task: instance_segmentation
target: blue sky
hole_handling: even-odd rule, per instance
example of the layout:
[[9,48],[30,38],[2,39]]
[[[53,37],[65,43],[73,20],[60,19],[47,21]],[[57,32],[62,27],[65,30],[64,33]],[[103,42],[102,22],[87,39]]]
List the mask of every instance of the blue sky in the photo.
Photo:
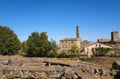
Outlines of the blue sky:
[[80,33],[82,40],[96,41],[98,37],[99,38],[110,38],[110,32],[112,31],[116,31],[120,32],[120,1],[118,0],[0,0],[0,25],[9,27],[17,34],[20,41],[25,41],[31,33],[35,31],[40,33],[46,31],[44,32],[48,32],[49,39],[53,39],[56,40],[57,43],[59,43],[59,40],[65,38],[75,38],[76,36],[76,26],[79,25],[80,27]]

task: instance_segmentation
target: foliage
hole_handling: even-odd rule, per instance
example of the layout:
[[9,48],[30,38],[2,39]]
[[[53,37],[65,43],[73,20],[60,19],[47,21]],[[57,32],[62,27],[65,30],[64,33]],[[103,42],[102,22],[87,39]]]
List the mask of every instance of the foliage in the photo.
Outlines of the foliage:
[[55,40],[51,39],[50,44],[50,50],[51,48],[53,52],[54,50],[54,53],[57,49],[57,45]]
[[28,50],[28,46],[26,41],[23,41],[22,44],[22,52],[26,52]]
[[115,57],[115,54],[110,54],[109,57]]
[[54,40],[48,41],[48,37],[46,33],[46,32],[39,33],[37,32],[33,32],[28,38],[27,42],[28,48],[27,52],[27,56],[43,57],[48,56],[49,55],[50,57],[52,53],[49,52],[51,51],[55,52],[55,51],[57,48],[56,42]]
[[4,26],[0,26],[0,54],[6,55],[10,55],[17,54],[21,47],[21,44],[16,34],[8,27]]
[[90,59],[88,58],[86,58],[84,57],[79,59],[82,61],[86,61]]
[[47,56],[48,57],[58,57],[58,53],[55,51],[53,52],[49,52]]
[[113,48],[114,53],[114,57],[120,57],[120,49],[118,48]]
[[78,52],[80,50],[78,46],[76,45],[72,45],[71,50],[73,52]]
[[70,55],[77,55],[79,52],[80,48],[76,45],[72,45],[71,50],[72,54]]
[[108,52],[112,50],[111,48],[110,48],[99,47],[95,49],[95,56],[106,56]]
[[58,58],[63,58],[68,57],[68,56],[65,51],[62,51],[58,56]]

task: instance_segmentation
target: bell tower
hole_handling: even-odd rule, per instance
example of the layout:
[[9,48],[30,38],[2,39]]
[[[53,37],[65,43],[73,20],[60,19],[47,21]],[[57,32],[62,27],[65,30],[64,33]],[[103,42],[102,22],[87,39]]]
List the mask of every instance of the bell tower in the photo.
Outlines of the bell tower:
[[76,38],[80,38],[80,27],[78,26],[76,26]]
[[81,44],[80,41],[81,43],[80,32],[80,27],[78,26],[76,26],[76,44],[80,49],[81,51]]

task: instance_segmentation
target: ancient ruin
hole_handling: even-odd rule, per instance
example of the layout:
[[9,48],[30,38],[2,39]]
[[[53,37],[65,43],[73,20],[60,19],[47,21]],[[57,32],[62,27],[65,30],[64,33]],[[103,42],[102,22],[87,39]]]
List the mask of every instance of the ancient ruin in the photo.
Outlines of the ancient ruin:
[[2,66],[0,63],[0,79],[102,79],[100,78],[105,79],[112,79],[112,78],[109,74],[110,71],[102,66],[103,65],[99,65],[91,63],[80,61],[79,62],[76,60],[65,59],[63,58],[64,59],[50,58],[30,58],[20,57],[21,56],[12,58],[12,64],[10,65],[6,65]]

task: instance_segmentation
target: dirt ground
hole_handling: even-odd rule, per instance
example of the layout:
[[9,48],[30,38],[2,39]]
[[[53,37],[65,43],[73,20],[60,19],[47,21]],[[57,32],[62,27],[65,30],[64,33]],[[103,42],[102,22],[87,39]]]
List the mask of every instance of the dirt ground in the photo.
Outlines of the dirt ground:
[[[20,71],[27,71],[25,70],[31,71],[33,72],[34,71],[36,72],[37,70],[44,71],[48,73],[49,71],[54,70],[52,71],[56,70],[56,73],[59,69],[59,72],[63,72],[66,68],[66,72],[65,70],[66,73],[68,69],[69,71],[69,69],[73,71],[70,72],[76,71],[80,71],[76,73],[83,74],[80,76],[84,79],[88,79],[89,76],[91,78],[89,79],[93,79],[93,78],[90,76],[94,74],[91,72],[95,69],[97,69],[97,70],[101,68],[101,64],[103,67],[102,67],[104,71],[104,72],[108,73],[108,68],[109,70],[112,66],[112,63],[115,61],[119,62],[118,63],[120,62],[120,58],[116,58],[104,57],[97,57],[87,60],[83,62],[82,62],[77,58],[53,58],[37,57],[25,57],[17,55],[11,56],[1,56],[0,54],[0,67],[1,69],[8,68],[5,70],[11,71],[11,72],[15,70],[22,72]],[[56,65],[57,66],[44,66],[46,65],[42,62],[44,61],[54,62],[58,62],[64,64],[68,64],[72,67],[64,67]],[[7,67],[2,66],[2,61],[4,60],[8,60],[10,57],[12,60],[12,65],[11,65],[5,66]],[[112,76],[108,75],[105,77],[104,75],[102,79],[111,79],[111,77]],[[94,78],[96,79],[100,79],[99,76],[96,76],[99,78]],[[32,72],[28,72],[30,73]],[[103,68],[104,67],[106,68]]]
[[91,62],[96,64],[101,65],[109,69],[112,67],[112,64],[115,60],[119,65],[120,63],[120,58],[110,57],[95,57],[95,58],[88,60],[87,61],[87,62]]
[[[68,63],[73,63],[73,64],[79,61],[79,59],[65,58],[47,58],[43,57],[45,58],[37,57],[24,57],[16,55],[12,56],[1,56],[0,54],[0,63],[4,60],[8,60],[10,57],[13,61],[14,59],[13,63],[14,61],[18,60],[22,60],[27,61],[25,60],[35,59],[37,61],[46,60],[54,62],[59,62],[66,63],[70,64]],[[88,60],[84,61],[87,62],[91,62],[96,64],[101,65],[109,69],[112,67],[112,63],[115,61],[118,61],[116,62],[120,63],[120,58],[110,57],[95,57],[95,58]]]
[[3,60],[7,60],[6,61],[10,58],[13,60],[12,63],[19,61],[26,61],[30,63],[31,63],[31,60],[34,60],[40,62],[40,61],[44,61],[45,59],[45,61],[56,62],[66,63],[70,64],[68,63],[73,63],[73,64],[77,62],[78,60],[79,59],[67,58],[53,58],[39,57],[25,57],[17,55],[11,56],[4,56],[0,55],[0,64]]

